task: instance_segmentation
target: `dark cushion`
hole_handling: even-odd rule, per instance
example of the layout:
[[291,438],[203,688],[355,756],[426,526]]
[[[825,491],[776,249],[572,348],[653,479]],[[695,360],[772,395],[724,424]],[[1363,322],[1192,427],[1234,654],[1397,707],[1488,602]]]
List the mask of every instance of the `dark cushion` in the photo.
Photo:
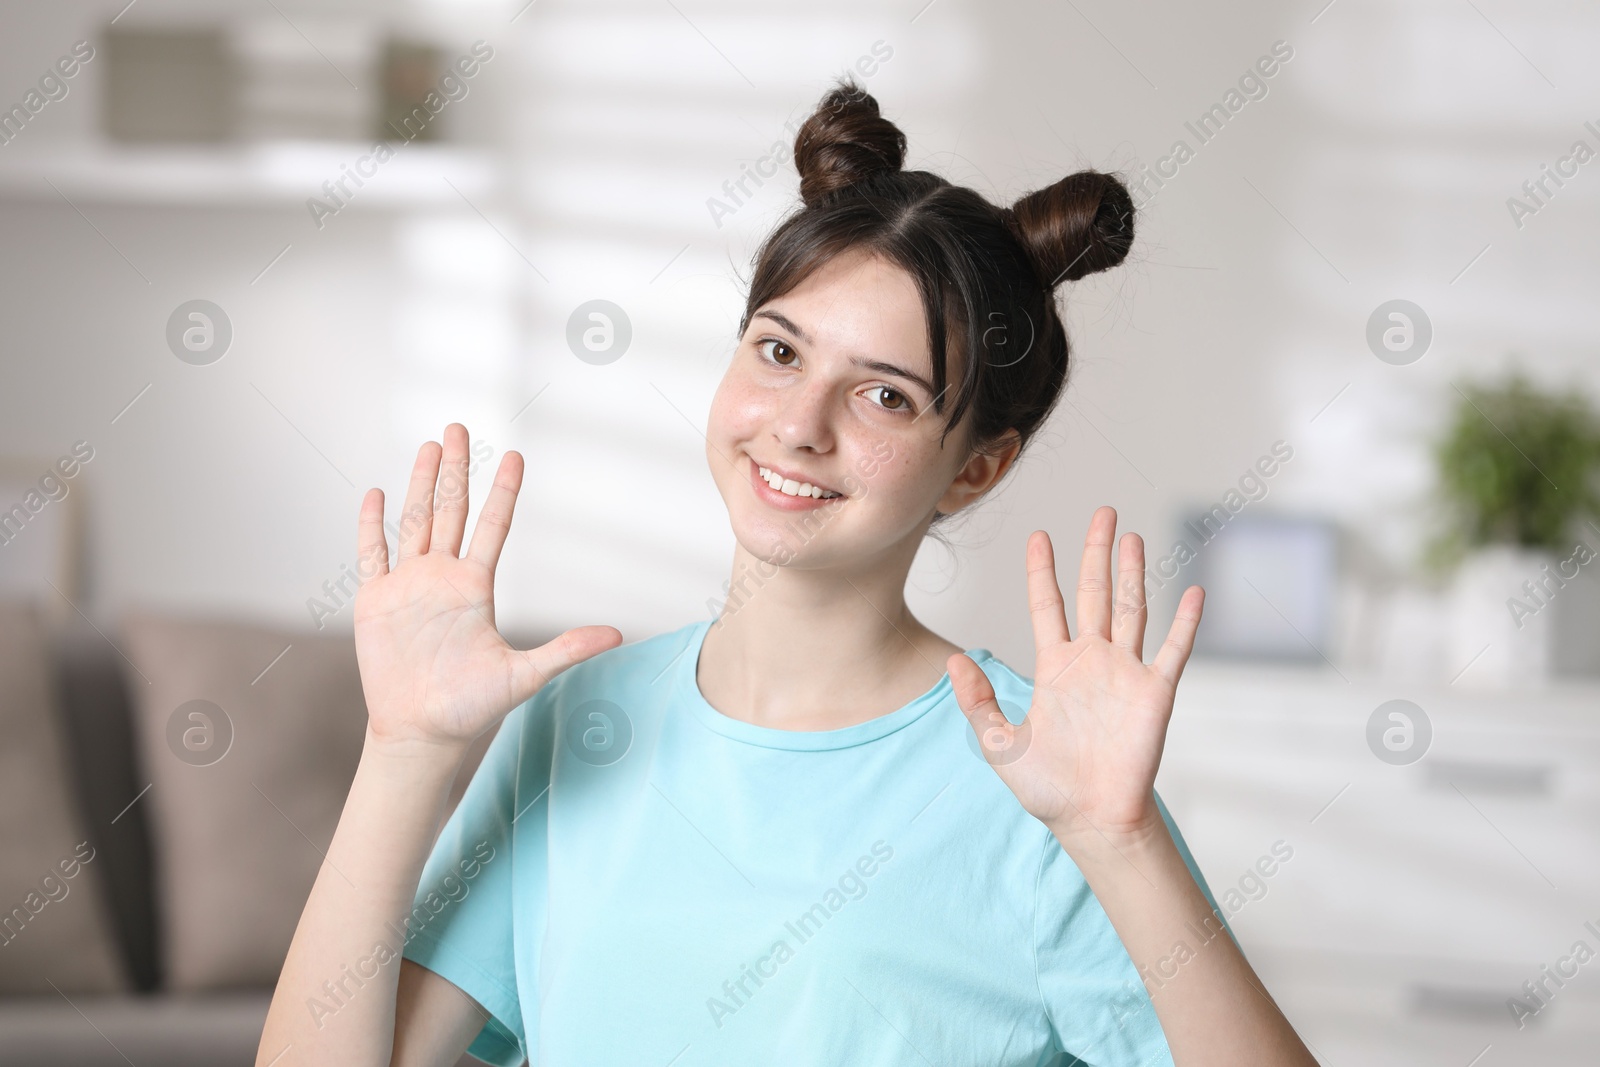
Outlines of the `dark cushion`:
[[0,882],[0,993],[76,994],[119,991],[127,986],[104,892],[99,880],[106,840],[102,826],[86,822],[79,808],[55,693],[48,643],[38,612],[30,603],[0,603],[0,802],[0,841],[4,842]]

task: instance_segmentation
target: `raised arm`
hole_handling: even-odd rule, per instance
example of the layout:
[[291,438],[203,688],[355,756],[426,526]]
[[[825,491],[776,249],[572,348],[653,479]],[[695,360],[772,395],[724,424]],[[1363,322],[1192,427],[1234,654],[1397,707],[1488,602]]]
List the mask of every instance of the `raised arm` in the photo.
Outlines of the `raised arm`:
[[384,501],[380,490],[367,492],[359,516],[359,548],[365,571],[376,571],[356,595],[356,649],[369,716],[363,753],[339,823],[296,930],[271,1004],[257,1056],[257,1065],[327,1064],[342,1067],[452,1065],[484,1023],[484,1011],[454,985],[401,957],[404,925],[450,791],[469,744],[563,669],[621,643],[615,628],[579,627],[530,652],[511,648],[494,627],[493,574],[510,524],[523,473],[522,458],[510,451],[503,458],[465,554],[462,550],[467,515],[468,436],[464,426],[450,424],[441,445],[428,441],[418,452],[399,525],[396,563],[391,570],[383,525]]
[[[959,702],[989,752],[1027,743],[1021,757],[989,760],[1028,812],[1044,822],[1082,872],[1146,984],[1176,1067],[1231,1067],[1242,1062],[1270,1067],[1317,1067],[1315,1061],[1230,937],[1220,936],[1220,923],[1183,859],[1155,803],[1154,786],[1178,681],[1192,648],[1204,597],[1198,586],[1186,589],[1166,640],[1149,666],[1142,661],[1146,616],[1143,543],[1130,533],[1120,543],[1114,596],[1111,559],[1117,518],[1111,507],[1101,507],[1090,522],[1077,590],[1077,638],[1069,633],[1049,537],[1037,531],[1027,544],[1028,589],[1037,654],[1033,700],[1024,725],[1012,726],[1000,710],[986,676],[968,656],[952,656],[948,665]],[[1196,929],[1217,933],[1195,949]],[[1183,965],[1172,978],[1175,955]]]

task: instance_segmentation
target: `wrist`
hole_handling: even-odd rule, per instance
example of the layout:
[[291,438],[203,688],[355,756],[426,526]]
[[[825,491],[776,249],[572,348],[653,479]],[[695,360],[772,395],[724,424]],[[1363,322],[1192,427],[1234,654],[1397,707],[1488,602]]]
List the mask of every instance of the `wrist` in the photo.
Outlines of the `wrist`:
[[1111,858],[1125,859],[1171,846],[1173,841],[1164,821],[1153,808],[1149,816],[1132,823],[1115,826],[1097,825],[1086,817],[1079,815],[1047,825],[1065,851],[1081,866]]
[[409,736],[388,735],[375,732],[369,723],[366,731],[362,755],[362,762],[380,766],[397,768],[405,777],[424,779],[443,775],[452,780],[464,760],[470,741],[440,740]]

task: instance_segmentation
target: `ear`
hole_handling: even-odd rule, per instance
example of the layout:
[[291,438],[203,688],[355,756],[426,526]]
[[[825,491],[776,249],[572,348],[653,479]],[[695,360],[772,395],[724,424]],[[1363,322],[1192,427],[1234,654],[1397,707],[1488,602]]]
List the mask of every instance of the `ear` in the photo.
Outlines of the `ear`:
[[946,515],[954,513],[977,501],[1002,479],[1020,452],[1021,442],[1019,433],[1013,429],[1007,431],[990,447],[972,453],[938,503],[936,509],[938,513]]

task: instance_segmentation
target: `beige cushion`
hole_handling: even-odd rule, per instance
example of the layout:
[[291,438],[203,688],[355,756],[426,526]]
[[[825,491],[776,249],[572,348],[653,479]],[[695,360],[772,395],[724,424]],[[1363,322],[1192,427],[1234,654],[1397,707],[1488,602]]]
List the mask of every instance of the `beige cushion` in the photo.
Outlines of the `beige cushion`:
[[26,604],[0,603],[0,843],[0,994],[37,993],[57,997],[56,986],[62,994],[116,992],[127,985],[95,863],[97,834],[83,826],[55,699],[48,644],[35,609]]
[[[274,984],[297,921],[331,838],[361,752],[366,716],[352,638],[281,631],[208,619],[180,619],[141,614],[125,620],[123,648],[143,678],[129,672],[142,758],[154,785],[146,799],[156,860],[156,894],[162,914],[166,985],[177,992]],[[221,708],[221,717],[201,706],[183,707],[199,699]]]

